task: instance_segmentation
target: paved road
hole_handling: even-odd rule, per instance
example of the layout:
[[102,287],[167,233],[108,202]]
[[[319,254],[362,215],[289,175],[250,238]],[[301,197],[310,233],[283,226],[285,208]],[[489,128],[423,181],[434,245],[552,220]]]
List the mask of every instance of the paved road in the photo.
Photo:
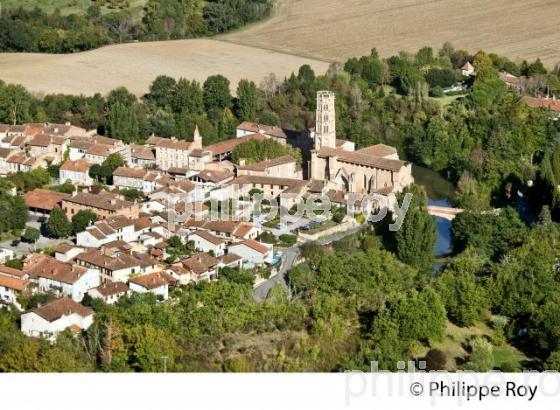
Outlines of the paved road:
[[[287,289],[288,287],[285,278],[286,274],[294,265],[300,253],[302,244],[297,245],[299,246],[285,249],[282,255],[282,264],[279,273],[268,279],[267,281],[263,282],[253,290],[253,297],[257,300],[264,300],[273,286],[277,284],[280,284]],[[320,245],[326,245],[331,243],[331,242],[339,240],[346,236],[353,234],[363,229],[363,226],[358,226],[349,230],[333,234],[325,237],[317,241]]]

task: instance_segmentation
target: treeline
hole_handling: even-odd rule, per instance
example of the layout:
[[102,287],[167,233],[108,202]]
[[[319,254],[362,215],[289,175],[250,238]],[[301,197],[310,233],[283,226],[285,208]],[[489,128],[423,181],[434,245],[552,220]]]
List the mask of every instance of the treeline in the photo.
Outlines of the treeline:
[[212,0],[204,2],[200,0],[149,0],[140,15],[135,14],[124,5],[119,5],[123,10],[102,13],[103,0],[94,2],[83,15],[79,14],[62,15],[59,11],[49,14],[38,7],[32,10],[22,8],[3,10],[0,19],[0,51],[63,53],[77,52],[97,48],[103,45],[133,41],[178,39],[200,37],[228,31],[265,17],[270,14],[273,4],[271,0]]
[[[556,187],[560,184],[559,121],[552,121],[549,112],[527,107],[516,95],[509,93],[497,74],[502,70],[539,77],[551,92],[558,92],[558,69],[548,71],[538,60],[520,65],[498,56],[481,52],[471,55],[446,44],[439,52],[425,47],[415,54],[403,54],[382,60],[374,50],[370,55],[331,66],[325,75],[317,75],[307,64],[283,81],[270,74],[259,85],[244,79],[237,84],[236,97],[231,94],[229,81],[221,75],[210,76],[203,84],[183,78],[158,77],[152,84],[148,93],[139,99],[124,88],[114,90],[107,95],[83,96],[48,95],[38,100],[20,86],[0,84],[0,121],[9,123],[31,121],[67,121],[90,128],[97,128],[100,133],[130,142],[141,142],[151,134],[189,140],[198,123],[205,145],[233,137],[238,123],[247,120],[299,130],[314,127],[316,91],[328,88],[336,93],[337,125],[338,136],[355,142],[358,148],[378,143],[396,146],[402,157],[441,173],[457,185],[457,205],[469,208],[484,208],[518,204],[521,198],[536,216],[544,204],[549,206],[554,220],[560,219],[560,196]],[[459,79],[468,86],[454,101],[429,98],[430,91]],[[478,73],[474,78],[462,79],[459,68],[470,60]]]

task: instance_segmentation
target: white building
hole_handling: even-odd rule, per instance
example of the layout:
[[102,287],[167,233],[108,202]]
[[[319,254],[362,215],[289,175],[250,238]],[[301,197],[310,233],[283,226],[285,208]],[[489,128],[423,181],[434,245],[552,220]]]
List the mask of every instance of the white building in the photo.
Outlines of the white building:
[[121,297],[126,296],[130,296],[132,292],[127,284],[123,282],[110,282],[89,290],[88,293],[89,296],[94,299],[101,299],[107,304],[113,304],[117,302]]
[[52,257],[40,254],[32,254],[24,266],[24,272],[28,273],[32,281],[36,283],[40,292],[45,292],[52,291],[59,295],[63,296],[70,297],[77,302],[81,301],[89,289],[96,287],[100,285],[100,272],[96,269],[77,266],[72,264],[59,261]]
[[273,246],[269,244],[265,244],[254,240],[247,240],[232,245],[228,248],[228,252],[238,255],[245,261],[251,264],[257,265],[272,264],[273,260]]
[[107,243],[119,240],[127,242],[137,241],[138,235],[135,229],[134,221],[128,218],[119,215],[95,222],[94,224],[86,228],[86,230],[78,233],[77,236],[77,245],[90,248],[98,248]]
[[129,287],[133,292],[144,293],[152,293],[164,300],[168,300],[168,293],[169,283],[172,278],[167,274],[163,272],[153,272],[153,273],[141,276],[134,277],[129,279]]
[[17,300],[18,296],[27,289],[29,282],[26,280],[9,276],[5,276],[0,274],[0,303],[13,304],[19,307]]
[[43,337],[54,342],[59,333],[68,328],[74,331],[79,331],[88,329],[93,322],[94,314],[92,310],[76,302],[69,298],[62,298],[50,302],[42,306],[26,312],[21,315],[21,331],[26,335],[32,337]]
[[80,186],[89,186],[93,185],[93,179],[89,175],[89,170],[91,165],[86,159],[80,159],[75,161],[67,160],[60,168],[60,178],[61,184],[69,180],[72,184]]
[[202,252],[212,252],[214,256],[218,257],[224,255],[226,247],[226,242],[220,238],[207,231],[196,231],[188,236],[188,241],[193,241],[196,249]]
[[12,259],[14,256],[14,251],[10,249],[6,248],[0,248],[0,263],[3,264],[8,260]]

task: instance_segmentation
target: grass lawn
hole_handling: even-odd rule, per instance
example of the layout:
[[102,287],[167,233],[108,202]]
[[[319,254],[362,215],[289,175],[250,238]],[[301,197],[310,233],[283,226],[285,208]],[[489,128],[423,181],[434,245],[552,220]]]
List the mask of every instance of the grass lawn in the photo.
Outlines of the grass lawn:
[[[431,347],[439,349],[446,355],[447,359],[446,370],[454,371],[460,369],[460,364],[466,360],[469,354],[465,349],[466,342],[473,336],[483,336],[492,337],[493,331],[483,320],[475,325],[467,328],[463,328],[456,326],[450,322],[447,323],[444,337],[442,341],[432,343]],[[528,359],[525,355],[514,347],[508,344],[501,346],[493,346],[493,368],[498,368],[505,363],[510,363],[514,364],[521,369],[521,362]],[[419,358],[424,357],[428,350],[428,346],[421,349],[416,349],[415,357]]]
[[[83,13],[93,4],[92,0],[0,0],[3,9],[10,9],[20,7],[20,6],[26,9],[31,9],[38,7],[49,13],[53,12],[57,9],[59,9],[62,15],[66,15],[76,13]],[[140,13],[148,0],[128,0],[129,5],[128,9],[132,10],[133,14]],[[103,6],[101,11],[104,13],[121,10],[120,9]]]

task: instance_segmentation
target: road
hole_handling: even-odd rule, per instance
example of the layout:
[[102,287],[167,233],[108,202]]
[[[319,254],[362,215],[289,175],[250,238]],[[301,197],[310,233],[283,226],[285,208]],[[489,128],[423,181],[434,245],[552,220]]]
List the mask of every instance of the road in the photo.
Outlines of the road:
[[[295,247],[284,249],[282,256],[282,262],[280,270],[278,273],[256,287],[253,289],[253,298],[261,301],[265,299],[273,285],[280,284],[288,290],[288,287],[286,281],[286,274],[294,265],[300,253],[303,243]],[[328,245],[334,241],[338,241],[346,236],[353,234],[363,229],[363,225],[361,225],[346,231],[333,234],[321,239],[317,241],[320,245]]]

